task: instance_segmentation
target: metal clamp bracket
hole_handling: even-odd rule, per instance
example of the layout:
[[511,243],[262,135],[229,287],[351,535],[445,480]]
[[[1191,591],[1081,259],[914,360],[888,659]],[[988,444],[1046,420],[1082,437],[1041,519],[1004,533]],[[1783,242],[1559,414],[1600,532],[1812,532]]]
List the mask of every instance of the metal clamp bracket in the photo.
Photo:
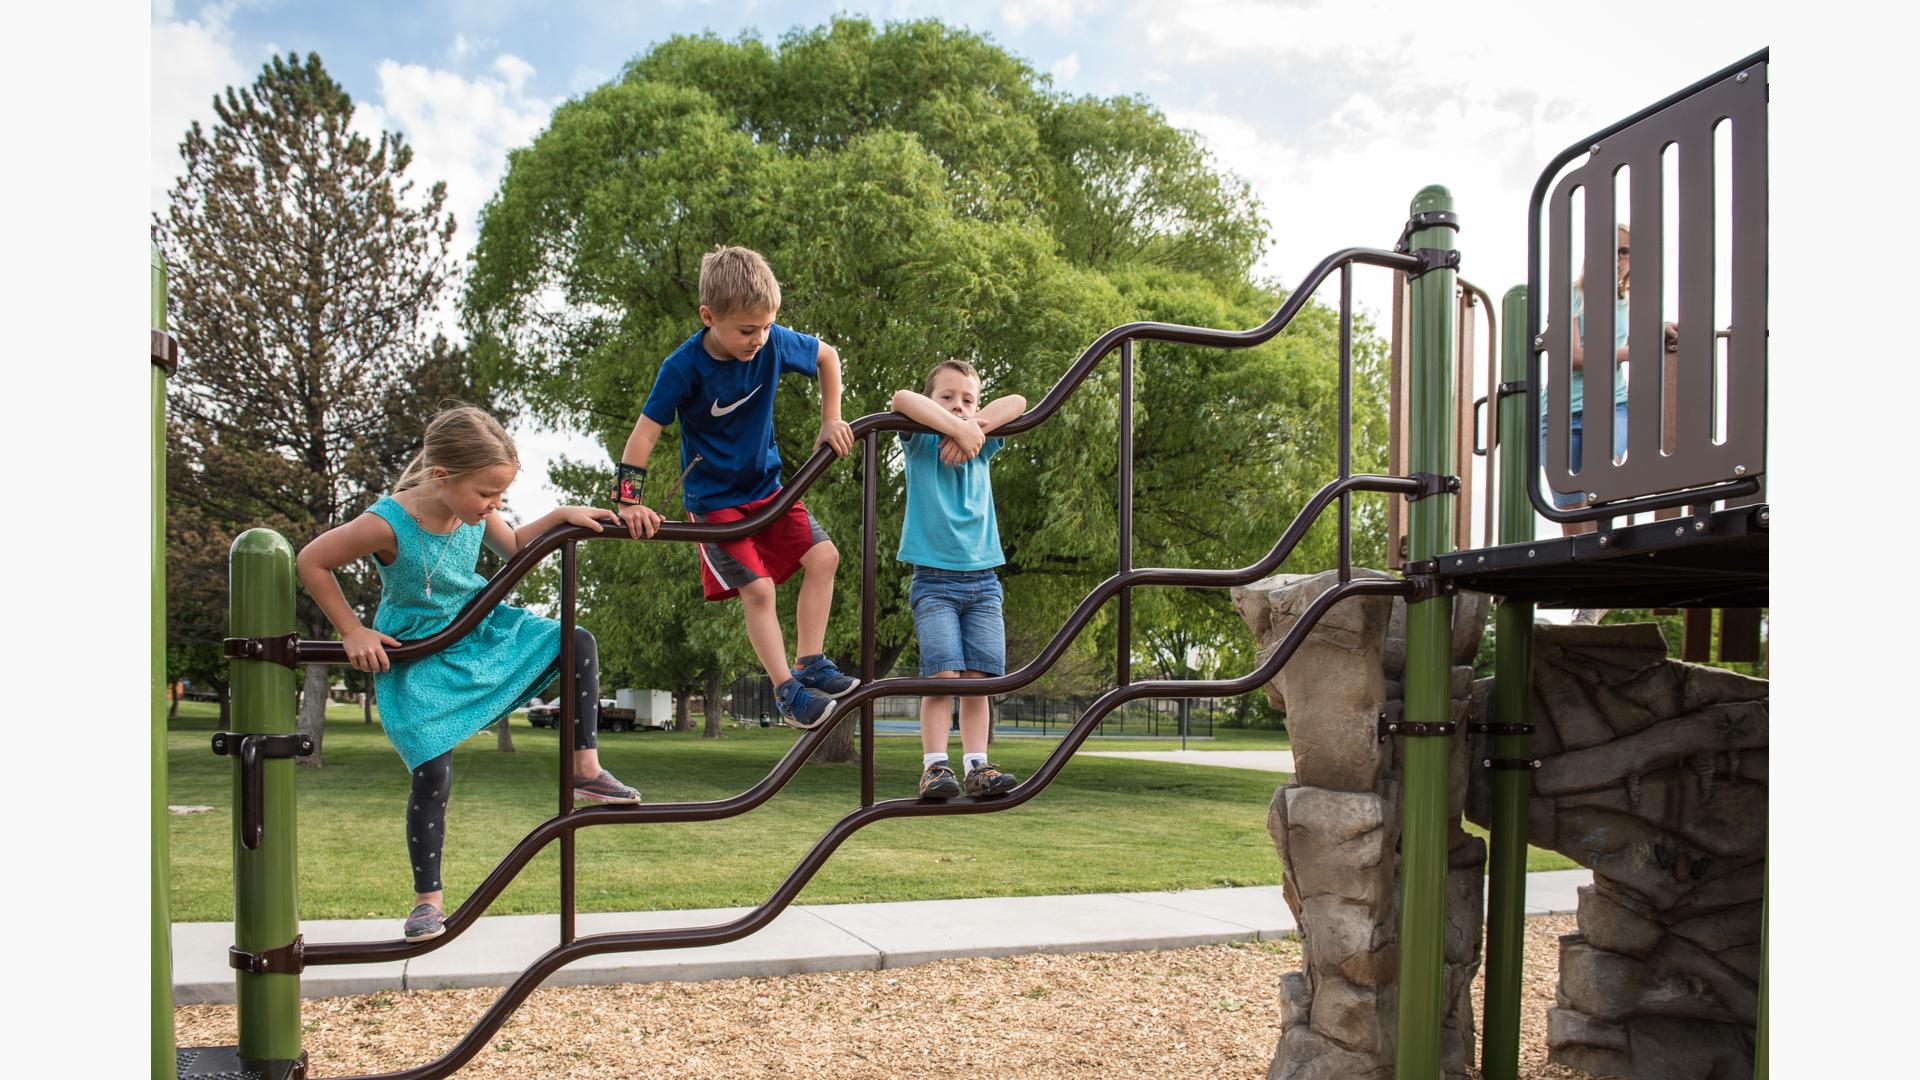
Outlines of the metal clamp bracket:
[[262,660],[274,662],[293,668],[298,668],[297,652],[300,639],[298,633],[290,633],[283,635],[247,638],[223,638],[223,655],[228,659]]
[[1407,274],[1407,278],[1410,283],[1431,271],[1443,269],[1458,269],[1460,265],[1460,252],[1456,249],[1422,248],[1410,252],[1416,261],[1416,268]]
[[1424,722],[1400,720],[1390,720],[1382,713],[1377,723],[1377,740],[1384,743],[1388,738],[1398,736],[1453,736],[1457,730],[1457,725],[1453,722]]
[[1457,494],[1461,489],[1461,479],[1456,475],[1425,473],[1412,473],[1407,477],[1420,485],[1417,491],[1405,495],[1408,503],[1415,503],[1430,496],[1444,494]]
[[298,974],[304,970],[304,935],[296,934],[292,941],[281,947],[257,953],[250,953],[235,947],[229,947],[229,964],[234,969],[257,975],[270,974]]
[[311,755],[315,748],[313,737],[304,733],[272,734],[254,734],[222,731],[214,733],[211,741],[212,751],[217,755],[238,757],[241,767],[241,840],[243,847],[249,850],[257,849],[263,834],[264,802],[263,760],[269,758],[288,758]]
[[[1424,573],[1410,572],[1404,579],[1408,589],[1405,595],[1405,603],[1412,604],[1457,594],[1459,590],[1458,583],[1451,578],[1443,578],[1434,573]],[[1409,571],[1415,566],[1424,566],[1431,567],[1431,563],[1409,564]]]
[[1529,771],[1536,770],[1542,767],[1542,762],[1538,759],[1496,758],[1484,758],[1480,761],[1483,767],[1493,770],[1508,770]]
[[[1409,253],[1412,234],[1417,231],[1433,227],[1447,227],[1458,231],[1460,227],[1457,212],[1436,210],[1414,213],[1409,217],[1393,250],[1398,253]],[[1418,277],[1417,273],[1409,276]]]
[[1468,729],[1470,733],[1484,733],[1498,736],[1507,735],[1532,735],[1535,731],[1535,725],[1531,723],[1470,723]]
[[1507,396],[1517,395],[1526,393],[1528,389],[1528,383],[1524,380],[1518,381],[1502,382],[1497,385],[1496,396],[1503,398]]
[[160,330],[150,330],[150,358],[153,366],[161,368],[169,378],[177,372],[179,361],[179,346],[177,340],[172,335]]

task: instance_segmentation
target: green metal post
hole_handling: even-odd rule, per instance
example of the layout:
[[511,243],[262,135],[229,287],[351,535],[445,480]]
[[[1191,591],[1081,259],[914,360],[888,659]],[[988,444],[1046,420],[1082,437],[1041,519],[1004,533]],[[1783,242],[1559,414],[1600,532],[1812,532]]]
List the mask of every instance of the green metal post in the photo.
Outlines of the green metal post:
[[[1517,1080],[1523,953],[1527,810],[1532,774],[1521,770],[1502,769],[1490,772],[1491,807],[1485,989],[1481,1067],[1485,1080]],[[1527,441],[1535,438],[1524,394],[1504,396],[1498,404],[1499,456],[1499,544],[1524,542],[1534,539],[1534,516],[1526,486]],[[1533,604],[1506,600],[1496,606],[1494,724],[1525,724],[1531,719]],[[1517,383],[1525,380],[1528,354],[1525,287],[1509,289],[1502,302],[1502,382]],[[1529,755],[1529,740],[1524,734],[1496,734],[1488,741],[1489,756],[1519,760]]]
[[[150,508],[150,879],[150,1016],[151,1075],[156,1078],[175,1076],[176,1060],[171,983],[170,913],[170,857],[167,804],[166,599],[166,504],[165,417],[166,373],[158,364],[150,364]],[[150,328],[164,333],[166,326],[166,269],[160,251],[153,247],[150,262]]]
[[[1443,1011],[1443,956],[1449,760],[1452,739],[1443,735],[1404,735],[1401,740],[1402,806],[1396,1080],[1437,1080],[1440,1074],[1440,1034]],[[1410,355],[1410,467],[1414,473],[1450,474],[1453,461],[1452,321],[1456,272],[1439,267],[1420,275],[1412,284]],[[1440,595],[1408,605],[1404,719],[1414,724],[1451,722],[1451,597]],[[1414,502],[1409,513],[1409,562],[1432,560],[1449,548],[1454,496],[1439,493]],[[1412,251],[1453,249],[1455,226],[1449,222],[1416,229],[1410,237]],[[1450,193],[1435,184],[1421,191],[1411,203],[1411,214],[1453,211]]]
[[1768,895],[1770,891],[1766,886],[1767,875],[1763,874],[1763,900],[1762,945],[1758,1000],[1754,1080],[1767,1080],[1769,1067],[1768,1028]]
[[[296,933],[295,762],[290,756],[263,760],[263,832],[258,847],[248,850],[241,841],[242,764],[233,757],[233,846],[236,948],[256,954],[289,945]],[[270,530],[256,528],[239,535],[230,551],[230,635],[238,637],[280,636],[294,632],[294,554],[287,540]],[[299,979],[297,973],[238,973],[237,980],[239,1055],[245,1061],[289,1061],[300,1056]],[[269,660],[232,660],[233,730],[245,734],[286,734],[295,732],[295,673],[291,668]]]

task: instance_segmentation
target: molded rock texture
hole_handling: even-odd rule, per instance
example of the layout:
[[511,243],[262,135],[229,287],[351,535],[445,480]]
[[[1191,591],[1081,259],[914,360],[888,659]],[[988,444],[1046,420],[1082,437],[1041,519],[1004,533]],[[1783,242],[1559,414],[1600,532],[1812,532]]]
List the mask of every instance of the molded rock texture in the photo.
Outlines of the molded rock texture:
[[[1580,891],[1578,933],[1562,938],[1557,1007],[1549,1011],[1549,1060],[1586,1071],[1638,1080],[1751,1077],[1757,1005],[1767,806],[1768,682],[1668,659],[1661,635],[1653,624],[1536,627],[1533,755],[1543,763],[1534,773],[1528,840],[1567,855],[1595,871],[1595,884]],[[1490,799],[1484,772],[1472,771],[1467,817],[1485,826]],[[1474,720],[1492,722],[1490,678],[1474,686]]]
[[[1268,1075],[1275,1080],[1386,1078],[1393,1076],[1398,909],[1399,768],[1396,742],[1377,739],[1377,718],[1400,715],[1406,619],[1402,600],[1364,596],[1331,608],[1268,687],[1270,701],[1286,710],[1296,769],[1292,781],[1276,790],[1267,824],[1282,861],[1284,895],[1301,929],[1305,969],[1282,979],[1283,1033]],[[1475,1045],[1470,988],[1481,958],[1484,843],[1455,826],[1449,841],[1445,967],[1447,1013],[1442,1037],[1443,1071],[1449,1079],[1467,1077]],[[1297,623],[1307,606],[1338,582],[1330,572],[1317,575],[1278,575],[1233,591],[1233,601],[1267,655]],[[1485,596],[1463,593],[1455,598],[1452,681],[1455,719],[1463,718],[1487,607]],[[1466,801],[1467,744],[1464,734],[1456,737],[1452,774],[1456,813]],[[1356,576],[1389,578],[1375,571],[1356,570]]]

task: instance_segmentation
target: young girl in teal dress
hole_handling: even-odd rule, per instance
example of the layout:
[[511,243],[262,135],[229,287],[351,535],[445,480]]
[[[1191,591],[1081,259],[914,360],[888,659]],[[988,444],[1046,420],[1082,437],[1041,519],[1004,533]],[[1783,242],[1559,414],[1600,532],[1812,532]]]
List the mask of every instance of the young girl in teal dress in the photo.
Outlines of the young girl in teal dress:
[[[444,932],[440,870],[453,747],[527,702],[559,673],[560,623],[501,603],[467,635],[439,652],[413,662],[390,662],[384,647],[424,638],[446,627],[487,581],[475,570],[482,543],[504,558],[556,523],[583,525],[599,531],[610,512],[586,506],[564,506],[516,530],[498,516],[503,494],[520,470],[516,448],[500,423],[479,408],[461,406],[439,412],[427,426],[422,449],[387,494],[356,519],[322,534],[299,552],[299,579],[340,633],[353,668],[372,673],[384,731],[412,773],[405,829],[417,900],[402,930],[407,940],[425,940]],[[580,800],[637,804],[641,795],[600,767],[596,746],[598,691],[597,645],[590,633],[576,628],[575,794]],[[361,625],[332,574],[335,569],[371,555],[382,579],[382,596],[371,627]]]

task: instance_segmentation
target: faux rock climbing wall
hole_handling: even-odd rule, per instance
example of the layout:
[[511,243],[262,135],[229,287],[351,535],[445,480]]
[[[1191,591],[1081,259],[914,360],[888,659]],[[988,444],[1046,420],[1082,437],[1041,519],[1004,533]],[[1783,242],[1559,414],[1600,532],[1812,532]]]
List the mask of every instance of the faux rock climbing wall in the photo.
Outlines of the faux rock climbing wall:
[[[1580,891],[1577,933],[1562,938],[1557,1005],[1548,1012],[1549,1060],[1595,1073],[1641,1080],[1751,1077],[1757,1007],[1767,811],[1768,683],[1721,670],[1669,660],[1658,628],[1651,624],[1536,627],[1533,757],[1539,760],[1529,807],[1529,843],[1561,852],[1594,871],[1595,885]],[[1485,772],[1473,769],[1467,816],[1485,826],[1490,804]],[[1487,720],[1493,680],[1475,683],[1474,719]]]
[[[1274,707],[1286,710],[1295,763],[1293,780],[1276,791],[1267,824],[1282,860],[1284,893],[1302,933],[1304,968],[1282,979],[1284,1031],[1268,1076],[1277,1080],[1390,1078],[1394,1059],[1398,908],[1399,767],[1397,741],[1377,739],[1377,719],[1399,714],[1405,651],[1405,603],[1394,598],[1364,596],[1332,607],[1267,690]],[[1470,988],[1481,957],[1484,844],[1455,826],[1449,840],[1445,966],[1447,1012],[1442,1033],[1443,1070],[1448,1078],[1465,1077],[1473,1056],[1474,1027]],[[1330,572],[1318,575],[1277,575],[1233,592],[1234,602],[1265,654],[1294,626],[1302,612],[1338,580]],[[1452,653],[1455,720],[1464,719],[1486,607],[1485,596],[1456,596]],[[1456,738],[1452,787],[1456,816],[1466,796],[1467,745],[1463,735]],[[1388,577],[1360,569],[1355,576]]]

